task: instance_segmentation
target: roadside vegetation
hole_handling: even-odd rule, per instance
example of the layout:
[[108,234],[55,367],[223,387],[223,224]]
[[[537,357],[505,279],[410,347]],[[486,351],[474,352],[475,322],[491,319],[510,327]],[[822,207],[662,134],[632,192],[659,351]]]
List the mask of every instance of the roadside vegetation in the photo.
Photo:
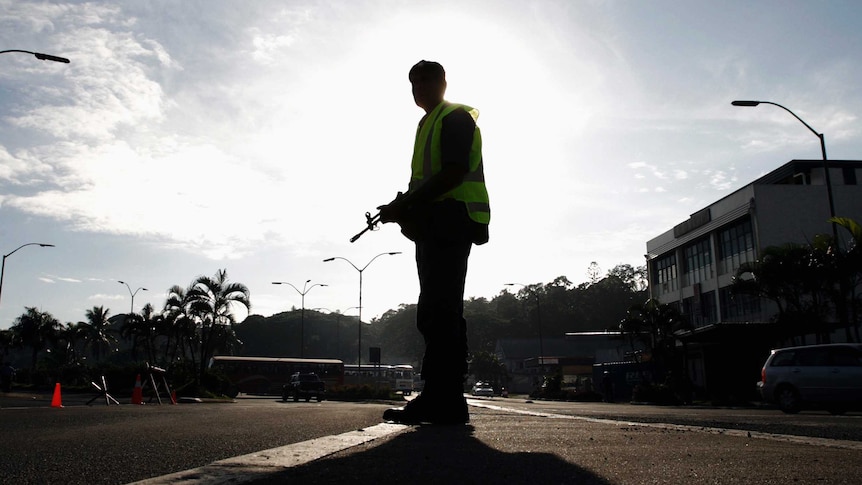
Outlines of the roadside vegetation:
[[136,376],[145,372],[148,365],[168,370],[174,387],[191,395],[206,396],[215,393],[224,386],[221,377],[208,371],[207,364],[215,351],[231,351],[239,346],[233,327],[236,323],[233,312],[238,309],[251,310],[249,289],[243,284],[229,282],[226,270],[220,270],[213,276],[200,276],[186,287],[174,286],[168,290],[168,296],[161,311],[156,311],[151,304],[146,304],[141,312],[111,315],[111,310],[99,305],[87,310],[83,321],[62,324],[48,312],[28,306],[8,330],[0,330],[0,354],[4,362],[13,362],[16,368],[16,384],[27,387],[48,388],[55,382],[62,382],[65,390],[92,389],[90,382],[98,382],[103,375],[111,388],[121,396],[127,388],[129,393]]
[[[412,364],[418,369],[425,344],[415,328],[416,304],[403,304],[368,322],[358,322],[357,317],[321,309],[305,310],[303,333],[301,311],[296,308],[267,317],[253,314],[237,323],[233,315],[252,311],[250,291],[244,284],[229,281],[226,269],[211,276],[200,276],[186,286],[174,285],[160,309],[148,303],[137,313],[112,314],[111,309],[97,305],[86,311],[83,321],[60,323],[49,312],[30,306],[5,330],[0,330],[0,357],[17,368],[16,385],[46,387],[61,381],[65,388],[91,389],[91,382],[105,375],[111,389],[130,389],[131,381],[149,365],[167,370],[172,387],[192,396],[222,395],[229,385],[223,376],[210,372],[208,365],[212,355],[299,356],[304,334],[305,357],[334,358],[353,364],[360,353],[365,361],[371,346],[382,349],[382,362]],[[587,281],[576,285],[563,275],[549,282],[507,288],[491,299],[471,298],[464,302],[473,377],[499,388],[506,384],[506,369],[496,357],[496,343],[502,339],[559,338],[567,332],[620,331],[644,350],[633,358],[650,364],[653,378],[634,392],[653,401],[684,402],[689,394],[680,336],[693,327],[680,309],[648,298],[645,268],[621,264],[604,274],[595,262],[586,270]],[[775,327],[774,344],[826,343],[837,330],[849,342],[859,342],[862,280],[862,227],[854,221],[838,217],[834,222],[851,237],[837,245],[831,236],[818,235],[809,244],[764,248],[758,261],[743,264],[735,273],[733,294],[773,301],[779,309],[770,321]],[[557,375],[549,375],[535,396],[566,399],[593,399],[597,396],[572,396]],[[376,395],[371,389],[333,389],[345,399]],[[357,346],[360,331],[362,348]]]
[[803,345],[807,343],[828,343],[835,332],[843,332],[846,342],[860,342],[860,323],[862,319],[862,252],[862,226],[849,218],[833,218],[832,222],[851,236],[844,241],[835,241],[831,235],[817,235],[808,244],[788,244],[765,248],[759,260],[741,265],[734,275],[734,289],[737,294],[751,295],[773,302],[778,309],[772,320],[776,325],[777,340],[788,345]]

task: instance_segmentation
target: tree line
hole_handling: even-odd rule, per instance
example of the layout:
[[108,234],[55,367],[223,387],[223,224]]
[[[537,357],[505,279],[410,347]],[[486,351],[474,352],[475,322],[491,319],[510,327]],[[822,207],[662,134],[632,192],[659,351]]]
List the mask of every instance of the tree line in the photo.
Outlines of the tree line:
[[[98,305],[87,311],[85,321],[62,324],[47,312],[29,306],[8,330],[0,330],[0,357],[25,359],[31,376],[59,375],[108,363],[145,362],[170,369],[186,368],[196,384],[204,381],[212,354],[335,358],[354,364],[360,356],[367,364],[369,347],[381,347],[384,363],[411,363],[418,367],[425,344],[415,327],[416,304],[403,304],[366,323],[354,316],[295,308],[267,317],[251,314],[241,324],[234,321],[234,310],[251,311],[250,292],[244,284],[229,282],[226,270],[219,270],[214,276],[200,276],[186,287],[172,286],[161,311],[148,304],[140,312],[110,316],[110,310]],[[493,365],[495,346],[500,339],[525,338],[560,338],[567,332],[617,330],[644,344],[652,359],[680,375],[680,336],[692,326],[679,307],[648,299],[646,268],[620,264],[604,274],[594,262],[587,271],[588,281],[576,285],[563,275],[547,283],[536,283],[503,290],[493,298],[471,298],[465,301],[465,317],[468,321],[468,343],[476,361]],[[853,220],[838,218],[833,221],[848,231],[852,238],[840,245],[830,235],[818,235],[808,244],[792,244],[762,249],[759,260],[741,265],[735,272],[733,294],[752,296],[774,302],[778,310],[770,319],[775,325],[775,343],[806,343],[807,336],[813,335],[816,342],[825,342],[842,329],[846,341],[860,341],[860,310],[862,306],[862,228]]]
[[[210,358],[213,354],[339,358],[346,363],[355,363],[359,356],[367,363],[369,347],[381,347],[385,362],[412,363],[418,366],[424,346],[415,324],[415,304],[403,304],[368,322],[359,323],[357,317],[306,309],[303,323],[302,311],[296,308],[267,317],[252,314],[239,324],[234,319],[234,310],[251,311],[250,292],[244,284],[228,282],[227,270],[220,270],[213,276],[200,276],[186,287],[175,285],[168,290],[166,300],[161,310],[148,303],[139,313],[112,314],[109,308],[97,305],[86,311],[85,320],[62,324],[48,312],[28,306],[8,330],[0,330],[0,356],[5,360],[14,360],[22,375],[35,384],[63,378],[87,383],[92,373],[105,366],[146,363],[169,369],[185,368],[197,383],[204,380]],[[465,315],[469,322],[469,344],[474,355],[493,353],[496,342],[502,338],[534,338],[541,332],[548,338],[573,331],[615,329],[630,304],[643,300],[645,293],[645,269],[619,264],[602,277],[595,262],[588,271],[590,281],[576,285],[563,275],[550,282],[526,285],[513,292],[504,290],[492,299],[472,298],[465,301]]]
[[794,345],[803,345],[807,343],[829,343],[837,331],[846,342],[861,342],[860,329],[862,322],[862,241],[862,226],[851,218],[836,217],[829,220],[851,236],[845,241],[830,234],[815,235],[811,241],[804,244],[791,243],[765,248],[757,261],[742,264],[735,272],[733,290],[736,294],[753,296],[773,303],[777,311],[772,317],[776,332],[776,341]]
[[[595,263],[588,270],[589,281],[575,285],[566,276],[560,276],[547,283],[537,283],[504,290],[492,298],[470,298],[465,301],[464,312],[467,321],[468,343],[472,354],[493,353],[498,340],[513,338],[562,338],[566,332],[605,330],[618,331],[620,322],[631,305],[641,303],[646,299],[645,268],[622,264],[603,274]],[[304,332],[299,308],[269,316],[252,315],[236,327],[237,339],[242,342],[237,355],[272,356],[299,356],[302,345],[306,357],[342,359],[345,363],[356,363],[361,354],[363,364],[369,363],[369,347],[380,347],[384,363],[408,363],[418,366],[424,350],[424,341],[415,326],[416,304],[405,303],[367,322],[359,323],[357,317],[305,309]],[[299,342],[302,334],[306,342]]]
[[200,276],[186,287],[175,285],[168,290],[166,302],[160,312],[148,303],[140,312],[110,316],[110,310],[98,305],[86,311],[86,320],[74,323],[61,323],[48,312],[28,306],[8,330],[0,330],[0,354],[6,362],[17,352],[27,355],[26,368],[19,371],[30,384],[43,384],[51,380],[82,384],[93,378],[91,371],[109,366],[143,362],[162,368],[184,367],[196,385],[203,381],[210,357],[216,352],[231,352],[238,343],[234,329],[234,310],[251,310],[250,292],[244,284],[229,282],[226,270],[220,270],[213,276]]

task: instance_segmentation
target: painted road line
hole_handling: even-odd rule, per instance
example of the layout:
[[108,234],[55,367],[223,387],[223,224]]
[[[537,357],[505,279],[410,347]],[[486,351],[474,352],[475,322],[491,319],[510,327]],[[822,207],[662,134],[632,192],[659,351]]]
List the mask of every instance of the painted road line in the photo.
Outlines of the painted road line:
[[333,435],[217,461],[205,466],[136,482],[133,485],[208,485],[239,484],[261,479],[289,468],[299,466],[343,450],[405,430],[409,426],[389,423],[382,423],[374,426],[337,435]]
[[488,404],[484,402],[475,400],[468,400],[469,405],[501,412],[508,412],[531,416],[558,419],[566,419],[620,426],[635,426],[714,434],[729,436],[764,439],[805,445],[809,445],[856,450],[862,451],[862,442],[790,435],[759,432],[735,429],[671,424],[607,419],[523,410]]

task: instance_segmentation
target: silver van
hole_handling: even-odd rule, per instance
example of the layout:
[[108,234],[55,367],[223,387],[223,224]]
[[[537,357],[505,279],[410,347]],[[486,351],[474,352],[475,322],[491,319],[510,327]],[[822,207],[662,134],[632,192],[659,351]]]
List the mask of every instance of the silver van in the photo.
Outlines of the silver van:
[[757,384],[764,402],[776,404],[784,413],[796,413],[805,408],[816,408],[825,409],[834,414],[840,414],[849,409],[862,409],[862,344],[851,344],[829,344],[782,348],[772,350],[762,369],[761,380]]

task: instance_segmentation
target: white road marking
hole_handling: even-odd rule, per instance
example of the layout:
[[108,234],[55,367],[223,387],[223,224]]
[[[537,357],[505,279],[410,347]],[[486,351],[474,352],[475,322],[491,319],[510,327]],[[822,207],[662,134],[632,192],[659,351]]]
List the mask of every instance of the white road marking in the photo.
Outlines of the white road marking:
[[493,405],[480,401],[469,399],[468,403],[472,406],[498,411],[515,413],[532,416],[556,419],[567,419],[620,426],[636,426],[724,435],[729,436],[763,439],[809,445],[856,450],[862,450],[862,442],[856,441],[830,439],[779,434],[724,428],[697,426],[680,425],[665,423],[657,423],[617,420],[531,411]]
[[136,482],[133,485],[183,485],[187,484],[204,485],[238,484],[260,479],[288,468],[302,465],[340,451],[407,429],[406,425],[382,423],[374,426],[337,435],[333,435],[217,461],[205,466]]
[[[288,468],[299,466],[349,448],[410,428],[410,426],[390,423],[382,423],[371,427],[336,435],[328,436],[218,461],[205,466],[136,482],[128,485],[212,485],[239,484],[261,479]],[[607,419],[523,410],[490,404],[482,400],[468,399],[469,405],[491,410],[552,419],[564,419],[620,426],[635,426],[770,440],[810,445],[857,450],[862,450],[862,442],[786,435],[733,429]]]

